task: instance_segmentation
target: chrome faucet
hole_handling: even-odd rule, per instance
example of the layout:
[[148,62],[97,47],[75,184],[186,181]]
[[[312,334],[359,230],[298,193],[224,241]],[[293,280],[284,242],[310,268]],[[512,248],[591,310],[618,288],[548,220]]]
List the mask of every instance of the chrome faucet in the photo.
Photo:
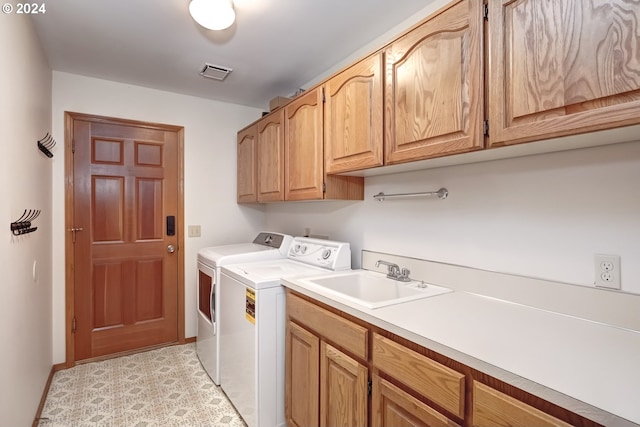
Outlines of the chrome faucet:
[[383,260],[378,260],[374,266],[378,267],[382,264],[388,266],[388,271],[387,278],[404,282],[408,282],[412,280],[409,278],[410,270],[406,268],[400,268],[397,264],[393,263]]

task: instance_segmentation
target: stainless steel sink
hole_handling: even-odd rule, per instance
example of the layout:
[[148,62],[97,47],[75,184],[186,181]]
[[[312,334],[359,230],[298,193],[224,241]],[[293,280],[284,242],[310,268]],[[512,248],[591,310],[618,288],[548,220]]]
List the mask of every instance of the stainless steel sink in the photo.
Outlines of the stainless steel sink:
[[357,304],[373,309],[423,298],[431,297],[453,291],[450,289],[418,281],[401,282],[387,278],[384,274],[363,270],[353,270],[345,273],[326,276],[310,277],[298,280],[312,290],[331,296],[341,297]]

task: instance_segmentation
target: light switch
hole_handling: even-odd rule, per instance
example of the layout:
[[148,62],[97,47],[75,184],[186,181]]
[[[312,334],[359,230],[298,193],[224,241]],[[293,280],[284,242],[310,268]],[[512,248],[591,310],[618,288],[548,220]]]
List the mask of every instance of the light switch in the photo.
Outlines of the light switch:
[[201,226],[199,225],[189,225],[188,228],[188,237],[200,237],[201,235]]

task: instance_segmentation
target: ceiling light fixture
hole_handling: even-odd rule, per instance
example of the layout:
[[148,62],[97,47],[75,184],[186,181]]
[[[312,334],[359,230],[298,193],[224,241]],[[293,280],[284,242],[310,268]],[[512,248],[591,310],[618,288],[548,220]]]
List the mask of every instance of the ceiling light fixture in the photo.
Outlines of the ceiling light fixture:
[[189,7],[190,14],[199,25],[211,30],[222,30],[227,28],[232,25],[235,19],[235,14],[232,0],[191,0]]

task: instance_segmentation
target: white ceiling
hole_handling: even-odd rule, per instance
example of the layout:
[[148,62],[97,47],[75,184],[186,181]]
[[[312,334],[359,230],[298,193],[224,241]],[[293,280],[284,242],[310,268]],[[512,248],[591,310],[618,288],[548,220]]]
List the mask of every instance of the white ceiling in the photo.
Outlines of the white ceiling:
[[[206,30],[192,20],[188,11],[189,0],[57,0],[46,3],[46,13],[32,16],[51,68],[56,70],[266,109],[270,98],[290,95],[300,87],[323,73],[360,48],[426,7],[432,0],[234,0],[237,20],[229,29],[218,32]],[[222,82],[203,78],[199,74],[205,62],[232,68],[233,72]]]

